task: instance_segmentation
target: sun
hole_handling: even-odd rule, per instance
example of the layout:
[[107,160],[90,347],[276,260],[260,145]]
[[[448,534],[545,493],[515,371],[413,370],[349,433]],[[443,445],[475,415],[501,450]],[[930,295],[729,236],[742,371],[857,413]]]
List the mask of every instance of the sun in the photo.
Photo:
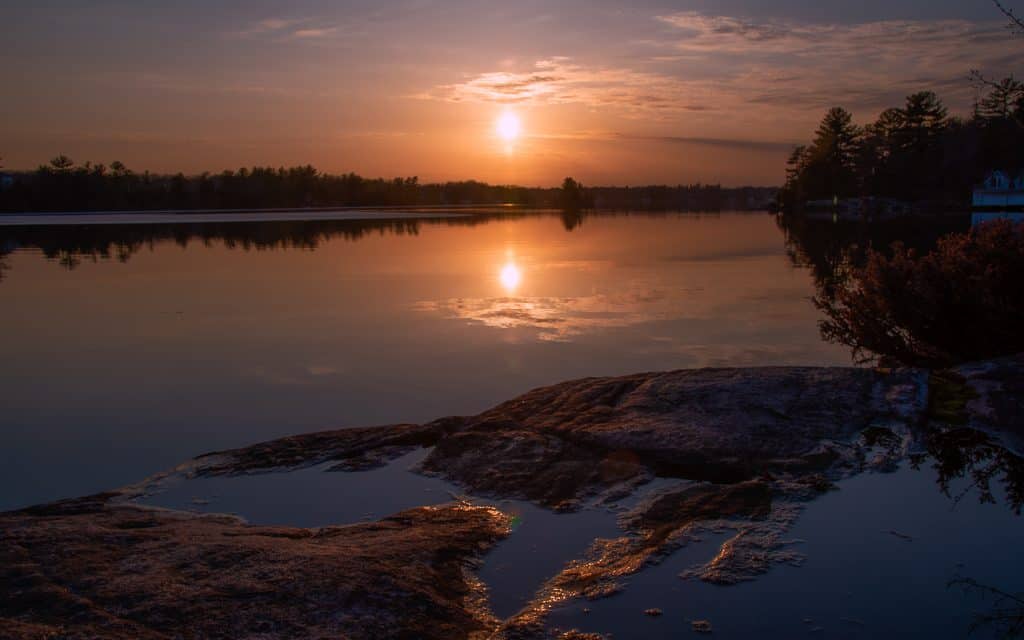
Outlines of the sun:
[[505,111],[498,119],[496,123],[496,134],[507,142],[511,142],[515,140],[520,136],[521,130],[521,122],[518,116],[514,113],[510,111]]

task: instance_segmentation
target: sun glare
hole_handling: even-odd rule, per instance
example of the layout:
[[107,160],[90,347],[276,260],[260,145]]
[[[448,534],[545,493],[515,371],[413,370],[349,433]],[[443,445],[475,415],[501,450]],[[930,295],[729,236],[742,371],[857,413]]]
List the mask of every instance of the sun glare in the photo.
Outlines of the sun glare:
[[510,294],[519,286],[521,279],[521,271],[515,263],[509,262],[502,267],[499,278],[502,285]]
[[513,141],[519,137],[521,130],[521,123],[519,118],[515,113],[509,112],[504,112],[498,119],[496,125],[496,131],[499,136],[507,142]]

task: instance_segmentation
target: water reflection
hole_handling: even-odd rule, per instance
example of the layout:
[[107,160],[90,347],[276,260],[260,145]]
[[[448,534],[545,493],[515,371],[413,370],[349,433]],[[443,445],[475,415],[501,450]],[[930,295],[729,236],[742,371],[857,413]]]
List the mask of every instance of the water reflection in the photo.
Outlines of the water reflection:
[[950,233],[967,231],[970,226],[970,215],[937,217],[926,219],[901,219],[879,222],[868,222],[833,221],[829,219],[816,219],[794,214],[781,214],[775,217],[777,225],[784,234],[787,254],[794,265],[809,268],[814,277],[818,295],[826,299],[831,299],[836,288],[846,282],[854,269],[864,265],[869,250],[887,251],[893,243],[899,241],[909,248],[924,252],[931,251],[939,238]]
[[153,251],[158,244],[169,242],[186,249],[192,242],[207,247],[218,245],[231,250],[315,250],[337,237],[352,242],[375,236],[417,236],[425,227],[444,226],[472,227],[497,221],[530,216],[557,216],[559,212],[499,208],[495,209],[460,209],[463,216],[407,219],[387,219],[384,212],[379,220],[332,220],[170,224],[33,226],[0,226],[0,280],[10,267],[4,258],[17,251],[38,251],[47,259],[71,271],[83,263],[113,260],[125,263],[145,249]]
[[516,286],[506,287],[509,296],[490,298],[455,298],[439,301],[422,301],[414,306],[415,310],[497,329],[527,329],[531,337],[544,341],[566,341],[597,330],[631,327],[653,322],[687,318],[692,320],[709,319],[713,313],[705,298],[692,296],[702,289],[661,289],[653,283],[649,288],[638,285],[634,290],[567,297],[536,296],[532,297],[512,297]]
[[503,287],[509,295],[514,294],[522,279],[522,274],[520,269],[515,263],[510,261],[503,266],[499,275],[499,279]]
[[[1019,516],[1024,506],[1024,458],[993,440],[983,432],[967,428],[955,428],[948,430],[931,432],[927,437],[927,450],[931,464],[936,473],[939,489],[956,504],[968,497],[972,497],[982,503],[997,504],[997,495],[1002,495],[1007,507]],[[916,466],[922,466],[925,458],[919,457],[914,460]]]
[[[35,229],[0,230],[10,270],[0,289],[0,298],[18,313],[0,315],[5,367],[0,483],[11,488],[0,499],[8,507],[96,491],[131,482],[205,451],[230,448],[295,433],[345,426],[427,421],[443,415],[478,413],[529,389],[574,378],[711,365],[848,364],[848,353],[818,339],[811,277],[788,261],[773,218],[766,214],[685,215],[594,215],[568,233],[558,212],[534,214],[511,212],[441,220]],[[500,276],[509,263],[519,271],[514,292]]]

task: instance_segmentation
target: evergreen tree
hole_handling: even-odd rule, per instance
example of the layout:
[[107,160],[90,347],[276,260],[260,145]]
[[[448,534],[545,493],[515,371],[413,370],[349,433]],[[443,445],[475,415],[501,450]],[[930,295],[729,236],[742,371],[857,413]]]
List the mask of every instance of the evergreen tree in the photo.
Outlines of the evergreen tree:
[[833,107],[824,117],[816,132],[815,137],[807,153],[802,184],[809,198],[815,199],[851,196],[855,189],[855,170],[860,134],[859,128],[853,124],[851,113],[841,107]]
[[990,89],[989,93],[978,102],[975,109],[975,118],[987,123],[1002,120],[1015,119],[1019,122],[1024,123],[1024,84],[1016,80],[1011,76],[999,82],[986,82]]
[[895,133],[899,151],[920,153],[931,151],[948,123],[948,111],[936,94],[929,90],[908,95],[905,105],[899,112],[899,125]]

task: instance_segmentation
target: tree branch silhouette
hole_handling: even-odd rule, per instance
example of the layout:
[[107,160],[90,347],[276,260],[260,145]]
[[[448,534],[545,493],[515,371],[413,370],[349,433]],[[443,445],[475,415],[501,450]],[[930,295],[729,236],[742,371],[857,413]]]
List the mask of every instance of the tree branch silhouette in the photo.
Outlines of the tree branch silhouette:
[[1014,11],[1006,6],[999,0],[993,0],[993,2],[996,6],[1010,22],[1009,27],[1016,35],[1024,35],[1024,20],[1016,15]]

